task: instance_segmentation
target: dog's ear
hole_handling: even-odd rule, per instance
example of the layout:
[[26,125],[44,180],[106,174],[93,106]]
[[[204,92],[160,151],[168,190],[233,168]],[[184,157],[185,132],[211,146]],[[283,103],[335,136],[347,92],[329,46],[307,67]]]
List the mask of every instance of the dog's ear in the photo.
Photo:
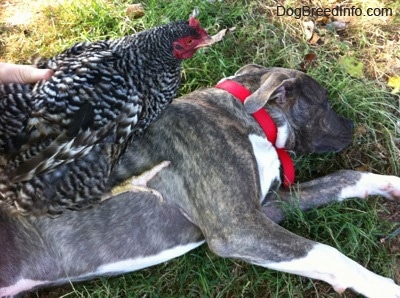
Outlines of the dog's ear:
[[268,73],[261,77],[261,84],[259,89],[252,94],[245,100],[244,105],[246,111],[250,114],[254,113],[263,107],[267,102],[269,100],[276,99],[279,103],[283,103],[286,98],[286,89],[295,82],[296,78],[290,78],[285,74],[277,72],[271,72],[273,73]]
[[266,67],[255,64],[247,64],[236,71],[235,76],[245,74],[247,74],[251,73],[256,72],[262,69],[266,69],[264,68]]

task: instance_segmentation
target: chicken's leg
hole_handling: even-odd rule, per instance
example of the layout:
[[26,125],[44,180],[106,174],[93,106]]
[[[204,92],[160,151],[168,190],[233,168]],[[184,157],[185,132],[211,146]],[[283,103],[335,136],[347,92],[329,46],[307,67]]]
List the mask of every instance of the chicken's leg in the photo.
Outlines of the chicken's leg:
[[138,176],[134,176],[128,179],[123,182],[112,188],[110,192],[102,197],[102,201],[106,200],[114,196],[127,192],[139,192],[141,191],[145,192],[149,192],[159,198],[162,203],[163,197],[161,193],[154,189],[147,187],[147,183],[158,173],[164,168],[170,165],[170,161],[163,161],[149,170],[144,172]]

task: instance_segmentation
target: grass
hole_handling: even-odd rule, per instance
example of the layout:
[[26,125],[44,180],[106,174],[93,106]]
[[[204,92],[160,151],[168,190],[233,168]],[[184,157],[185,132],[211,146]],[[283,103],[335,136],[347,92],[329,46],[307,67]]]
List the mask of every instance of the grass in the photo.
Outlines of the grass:
[[[341,114],[352,119],[356,125],[353,145],[340,154],[313,155],[296,158],[297,175],[302,182],[343,168],[363,170],[386,174],[399,175],[399,137],[397,120],[399,115],[399,97],[390,93],[386,86],[387,77],[400,73],[400,62],[398,32],[400,4],[395,1],[347,1],[348,6],[391,7],[397,16],[390,18],[373,18],[357,17],[348,19],[349,25],[345,32],[335,33],[320,29],[319,33],[323,39],[323,44],[310,45],[304,40],[302,21],[291,17],[278,17],[275,13],[276,1],[206,1],[202,0],[186,1],[143,1],[146,11],[144,18],[135,20],[127,18],[125,11],[128,1],[98,0],[82,1],[72,0],[39,7],[35,22],[19,25],[0,23],[0,60],[26,64],[32,54],[39,53],[44,56],[53,55],[81,40],[94,40],[131,34],[175,19],[186,19],[195,5],[201,12],[199,18],[203,26],[212,34],[223,28],[236,26],[236,31],[210,49],[203,50],[184,64],[181,95],[201,87],[211,86],[223,77],[231,75],[241,66],[247,63],[257,63],[265,65],[298,68],[307,53],[313,52],[317,58],[315,64],[307,72],[328,89],[333,108]],[[76,284],[59,289],[53,288],[29,295],[33,297],[318,297],[338,297],[329,286],[321,282],[264,269],[234,260],[221,259],[210,252],[205,246],[182,257],[154,267],[118,277],[97,279],[91,282]],[[393,249],[399,242],[399,237],[384,245],[378,243],[377,236],[386,234],[396,226],[396,222],[388,221],[399,209],[378,198],[372,198],[366,202],[351,201],[304,213],[297,210],[288,210],[288,220],[283,224],[287,229],[311,239],[335,246],[344,253],[375,272],[400,279],[398,265],[399,252]],[[351,55],[365,64],[363,78],[352,78],[338,63],[339,56]],[[320,7],[332,7],[335,1],[318,1]],[[286,6],[301,7],[302,1],[286,1]],[[356,297],[350,293],[346,293],[345,297]]]

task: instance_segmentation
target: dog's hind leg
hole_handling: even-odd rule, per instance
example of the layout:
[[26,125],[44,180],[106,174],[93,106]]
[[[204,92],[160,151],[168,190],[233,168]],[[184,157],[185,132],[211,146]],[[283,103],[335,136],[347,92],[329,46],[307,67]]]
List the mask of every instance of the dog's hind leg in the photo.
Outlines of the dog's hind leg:
[[219,255],[225,257],[238,258],[257,265],[272,269],[322,280],[332,285],[337,292],[341,293],[348,288],[369,297],[395,297],[400,298],[400,288],[390,279],[378,275],[368,270],[342,254],[335,248],[322,244],[316,243],[289,232],[266,218],[258,209],[254,212],[243,212],[237,216],[231,216],[229,223],[224,221],[224,225],[209,226],[202,229],[210,249]]
[[395,176],[380,175],[366,172],[361,172],[349,170],[342,170],[329,175],[307,182],[298,184],[289,189],[285,188],[281,188],[275,193],[271,194],[264,200],[262,210],[267,216],[275,222],[281,222],[285,217],[284,213],[281,208],[282,203],[295,206],[305,211],[324,205],[335,202],[339,202],[351,198],[359,198],[364,199],[370,195],[377,195],[400,202],[400,178]]

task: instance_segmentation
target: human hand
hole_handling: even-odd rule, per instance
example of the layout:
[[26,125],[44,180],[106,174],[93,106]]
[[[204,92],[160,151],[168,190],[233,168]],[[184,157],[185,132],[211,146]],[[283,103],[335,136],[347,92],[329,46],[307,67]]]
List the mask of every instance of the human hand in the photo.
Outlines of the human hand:
[[40,80],[45,79],[49,79],[53,75],[53,71],[48,69],[38,69],[32,66],[28,65],[19,65],[8,63],[0,63],[0,84],[17,83],[34,83]]

